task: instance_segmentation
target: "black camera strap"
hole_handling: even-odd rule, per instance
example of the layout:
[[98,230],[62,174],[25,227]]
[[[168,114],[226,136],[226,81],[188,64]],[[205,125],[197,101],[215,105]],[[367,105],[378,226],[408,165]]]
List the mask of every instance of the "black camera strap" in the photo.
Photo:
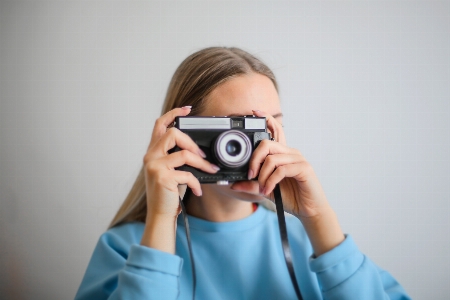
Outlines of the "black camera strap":
[[[279,186],[280,185],[276,185],[274,192],[275,202],[279,227],[281,242],[286,263],[290,276],[293,285],[298,299],[301,300],[303,299],[300,292],[292,262],[292,257],[289,244],[287,232],[281,193]],[[193,280],[193,292],[192,299],[195,300],[196,280],[195,266],[194,259],[191,244],[190,233],[186,209],[180,196],[179,198],[180,206],[181,206],[185,229],[191,263],[192,276]]]
[[274,195],[279,227],[280,234],[282,246],[286,264],[290,275],[291,280],[293,285],[298,299],[301,300],[303,299],[301,295],[299,287],[297,281],[294,268],[293,269],[292,257],[289,244],[284,213],[284,210],[282,200],[281,192],[278,183],[273,191]]
[[179,200],[182,211],[183,219],[184,222],[186,235],[189,253],[190,257],[192,273],[193,283],[193,293],[192,298],[193,300],[195,299],[196,281],[196,277],[195,266],[192,248],[191,243],[189,226],[186,209],[181,197],[179,197]]

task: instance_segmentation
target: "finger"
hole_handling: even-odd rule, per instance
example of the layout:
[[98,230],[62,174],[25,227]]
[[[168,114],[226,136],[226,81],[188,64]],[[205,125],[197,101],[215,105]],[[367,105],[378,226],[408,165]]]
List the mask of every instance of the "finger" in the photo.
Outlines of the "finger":
[[202,191],[200,183],[196,177],[191,173],[186,171],[181,171],[175,170],[170,172],[170,177],[178,183],[178,185],[184,185],[184,184],[190,187],[192,191],[196,196],[200,196],[202,195]]
[[258,175],[259,170],[262,164],[268,155],[279,154],[297,154],[295,149],[286,146],[276,142],[267,140],[262,140],[260,144],[256,148],[250,160],[249,167],[249,179],[253,178]]
[[295,165],[290,164],[292,165],[285,165],[278,168],[277,168],[267,180],[266,185],[262,187],[262,191],[261,193],[265,195],[269,195],[275,187],[280,181],[286,177],[291,177],[288,175],[292,173],[295,169]]
[[176,128],[172,126],[162,137],[154,146],[156,153],[158,157],[166,156],[168,151],[176,146],[182,149],[184,149],[196,154],[204,158],[207,156],[204,153],[194,141],[188,135]]
[[186,164],[201,170],[205,172],[211,173],[215,173],[220,170],[220,168],[206,160],[195,154],[187,150],[182,150],[170,154],[160,159],[158,163],[164,164],[166,168],[171,169],[175,169],[173,168],[179,167]]
[[231,190],[239,191],[240,192],[244,192],[256,195],[259,195],[260,193],[259,185],[258,182],[254,181],[236,181],[238,182],[234,182],[230,187]]
[[292,154],[275,154],[273,155],[268,155],[265,160],[259,172],[258,178],[258,182],[261,188],[262,187],[266,186],[266,181],[270,176],[278,167],[289,164],[298,163],[302,161],[302,157],[298,155]]
[[257,110],[253,110],[253,112],[256,116],[261,117],[266,117],[267,122],[267,126],[271,133],[272,133],[274,140],[284,145],[286,145],[286,141],[283,128],[281,123],[271,115],[263,111]]
[[311,169],[309,164],[305,161],[294,164],[284,165],[277,168],[269,177],[266,181],[265,185],[262,189],[262,194],[269,195],[280,181],[287,177],[295,177],[296,180],[301,181],[306,180]]
[[166,132],[169,125],[172,124],[177,116],[185,116],[189,114],[191,110],[191,106],[187,106],[180,108],[176,108],[171,110],[157,119],[155,122],[152,134],[151,142],[150,143],[149,148],[161,138]]

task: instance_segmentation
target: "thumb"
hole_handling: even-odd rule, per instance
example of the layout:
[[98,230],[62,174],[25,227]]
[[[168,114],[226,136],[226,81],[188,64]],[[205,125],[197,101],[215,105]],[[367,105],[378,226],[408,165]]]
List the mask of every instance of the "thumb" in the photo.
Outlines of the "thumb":
[[241,192],[244,192],[256,195],[261,195],[259,189],[259,185],[257,181],[251,180],[247,180],[245,181],[238,181],[233,183],[230,187],[230,189]]

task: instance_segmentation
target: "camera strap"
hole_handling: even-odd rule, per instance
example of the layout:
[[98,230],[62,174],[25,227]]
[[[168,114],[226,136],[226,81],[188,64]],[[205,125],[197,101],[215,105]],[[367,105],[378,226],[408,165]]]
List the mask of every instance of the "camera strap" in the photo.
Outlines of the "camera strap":
[[273,191],[274,195],[279,227],[281,241],[284,255],[286,264],[289,272],[290,277],[296,293],[298,299],[301,300],[303,299],[301,295],[299,287],[297,281],[294,268],[293,269],[292,257],[289,244],[284,213],[284,210],[282,200],[281,192],[278,183]]
[[182,214],[185,227],[186,236],[188,247],[190,257],[192,274],[193,282],[193,292],[192,299],[195,300],[196,280],[195,266],[192,248],[191,245],[190,233],[189,226],[186,209],[184,204],[180,196],[179,195],[179,200],[182,211]]
[[[274,190],[274,195],[280,234],[281,242],[285,259],[286,265],[288,269],[291,280],[298,299],[301,300],[303,299],[300,292],[292,262],[292,257],[289,244],[284,213],[284,210],[282,201],[281,192],[278,183]],[[182,212],[186,235],[189,253],[190,257],[192,274],[193,282],[193,290],[192,299],[195,300],[196,280],[195,266],[193,254],[191,244],[190,233],[186,209],[182,200],[179,196],[179,200]]]

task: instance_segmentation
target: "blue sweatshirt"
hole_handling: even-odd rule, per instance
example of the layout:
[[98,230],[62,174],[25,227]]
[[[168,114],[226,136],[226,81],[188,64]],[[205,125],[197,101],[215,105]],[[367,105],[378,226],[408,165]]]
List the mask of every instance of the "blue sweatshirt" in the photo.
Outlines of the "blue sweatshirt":
[[[216,223],[188,216],[197,279],[196,299],[296,299],[296,295],[285,263],[281,245],[276,214],[260,205],[251,216],[237,221]],[[140,222],[127,223],[110,229],[100,236],[75,299],[192,299],[193,280],[184,225],[181,215],[177,221],[176,254],[174,255],[140,245],[144,224]],[[377,299],[410,299],[404,290],[390,274],[377,266],[357,248],[351,236],[347,235],[342,243],[323,255],[313,259],[313,250],[301,223],[296,217],[287,217],[286,222],[296,276],[304,299]]]

